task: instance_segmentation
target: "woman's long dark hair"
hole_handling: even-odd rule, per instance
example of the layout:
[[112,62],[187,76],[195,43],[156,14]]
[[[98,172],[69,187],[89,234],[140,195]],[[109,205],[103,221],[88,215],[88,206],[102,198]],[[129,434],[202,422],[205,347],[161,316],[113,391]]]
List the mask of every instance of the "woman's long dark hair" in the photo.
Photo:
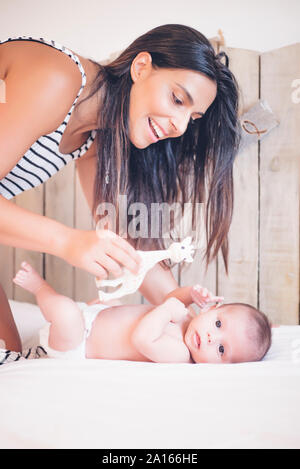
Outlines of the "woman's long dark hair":
[[[183,207],[184,203],[192,202],[194,209],[197,203],[205,203],[205,228],[207,243],[205,255],[207,266],[221,249],[227,272],[228,250],[228,233],[231,222],[233,209],[233,164],[240,142],[240,126],[238,116],[238,87],[235,77],[221,59],[224,53],[216,54],[211,44],[205,36],[191,27],[175,24],[168,24],[153,29],[137,39],[113,61],[106,65],[99,65],[99,69],[89,98],[102,88],[102,98],[98,115],[97,146],[98,161],[94,189],[94,215],[100,202],[110,202],[118,209],[118,194],[126,194],[128,203],[143,202],[150,212],[151,203],[172,203],[180,201]],[[132,83],[130,68],[136,55],[144,50],[151,54],[153,66],[158,68],[187,69],[199,72],[215,82],[217,86],[217,96],[202,118],[189,125],[185,133],[181,137],[162,140],[143,149],[138,149],[131,144],[128,136],[129,102]],[[147,240],[142,238],[128,239],[137,249],[147,246]],[[152,248],[159,249],[165,246],[162,238],[150,239]],[[193,210],[192,229],[195,230],[195,211]],[[109,170],[109,184],[104,180]]]

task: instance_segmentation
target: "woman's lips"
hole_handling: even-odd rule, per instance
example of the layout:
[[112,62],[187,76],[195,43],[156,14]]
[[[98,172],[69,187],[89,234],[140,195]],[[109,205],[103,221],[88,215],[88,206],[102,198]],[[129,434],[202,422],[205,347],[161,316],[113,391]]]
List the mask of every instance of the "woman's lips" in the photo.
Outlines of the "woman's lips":
[[154,133],[150,124],[150,120],[148,118],[148,123],[150,136],[153,143],[154,143],[158,142],[159,138],[156,137],[155,133]]
[[157,139],[157,137],[154,133],[150,124],[150,120],[148,118],[148,123],[151,139],[155,144],[159,139],[158,137]]

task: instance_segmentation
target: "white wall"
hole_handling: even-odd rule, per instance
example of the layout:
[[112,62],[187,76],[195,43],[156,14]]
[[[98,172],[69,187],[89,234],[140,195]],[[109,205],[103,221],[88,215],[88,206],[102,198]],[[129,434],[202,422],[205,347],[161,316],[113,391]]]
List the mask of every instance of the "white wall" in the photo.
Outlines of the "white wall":
[[99,60],[106,58],[110,53],[123,49],[139,35],[156,26],[168,23],[182,23],[196,28],[209,38],[217,35],[218,28],[222,29],[227,46],[263,51],[267,51],[300,41],[300,0],[132,0],[0,0],[0,41],[10,36],[28,35],[53,39],[80,54]]

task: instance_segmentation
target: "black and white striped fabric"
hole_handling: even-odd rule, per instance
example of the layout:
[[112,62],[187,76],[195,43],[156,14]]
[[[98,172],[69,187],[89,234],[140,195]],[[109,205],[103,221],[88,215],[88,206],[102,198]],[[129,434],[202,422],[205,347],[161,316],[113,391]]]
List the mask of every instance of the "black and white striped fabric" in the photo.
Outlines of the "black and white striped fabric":
[[42,358],[47,356],[47,354],[43,347],[39,346],[35,347],[34,347],[21,351],[23,352],[17,352],[5,349],[0,349],[0,365],[2,365],[13,362],[26,359],[35,359]]
[[85,143],[79,148],[69,154],[63,154],[59,152],[59,145],[65,129],[67,125],[76,103],[86,83],[86,76],[83,68],[77,56],[72,53],[71,51],[52,40],[47,40],[43,38],[38,39],[24,36],[9,38],[3,41],[0,40],[0,44],[10,41],[18,41],[22,40],[38,42],[55,48],[68,55],[78,66],[82,76],[82,84],[75,100],[67,115],[61,124],[54,132],[40,137],[22,157],[16,165],[4,178],[0,179],[0,194],[7,199],[10,199],[22,192],[37,186],[44,182],[51,177],[62,168],[71,161],[81,157],[89,148],[93,142],[96,136],[96,130],[91,131],[90,135]]

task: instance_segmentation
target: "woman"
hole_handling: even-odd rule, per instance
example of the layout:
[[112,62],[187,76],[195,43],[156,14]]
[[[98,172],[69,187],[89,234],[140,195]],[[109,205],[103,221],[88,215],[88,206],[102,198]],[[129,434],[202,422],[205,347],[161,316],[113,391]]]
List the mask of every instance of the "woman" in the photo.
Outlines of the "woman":
[[[102,201],[111,202],[118,210],[118,196],[126,193],[128,202],[143,202],[149,207],[152,202],[192,202],[195,208],[197,202],[206,202],[207,264],[211,261],[221,249],[227,267],[227,236],[231,220],[233,205],[232,165],[239,146],[240,132],[238,117],[238,86],[233,75],[221,61],[222,53],[216,55],[210,43],[202,34],[190,27],[175,24],[157,27],[135,40],[117,59],[105,66],[75,54],[51,41],[22,37],[0,42],[0,77],[6,83],[6,104],[0,104],[0,243],[48,253],[60,257],[72,265],[86,270],[97,277],[103,278],[109,273],[120,275],[120,264],[136,272],[139,259],[133,247],[162,247],[162,240],[125,239],[104,229],[100,233],[71,229],[55,221],[23,209],[8,201],[14,196],[45,181],[74,158],[84,193],[96,219],[97,207]],[[158,304],[167,293],[178,286],[170,272],[159,265],[147,275],[140,291],[152,304]]]

